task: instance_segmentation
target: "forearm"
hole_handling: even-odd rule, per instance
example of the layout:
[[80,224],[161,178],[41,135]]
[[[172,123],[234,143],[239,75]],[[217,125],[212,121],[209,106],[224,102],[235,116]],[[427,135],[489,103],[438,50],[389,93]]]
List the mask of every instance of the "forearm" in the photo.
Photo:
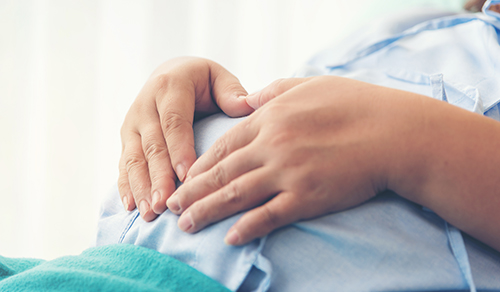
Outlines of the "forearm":
[[[430,99],[420,100],[423,112],[420,130],[415,134],[421,137],[419,144],[420,149],[413,149],[414,153],[405,153],[416,167],[409,164],[406,169],[407,176],[402,175],[397,181],[400,189],[399,193],[409,199],[427,207],[455,226],[500,251],[500,123],[492,119],[460,109],[445,103]],[[412,181],[412,173],[417,180]]]
[[186,232],[195,232],[210,224],[242,210],[248,210],[228,232],[226,240],[229,244],[240,245],[297,220],[313,218],[359,205],[384,190],[389,189],[408,199],[431,209],[454,225],[499,250],[500,230],[495,230],[495,222],[500,222],[500,216],[495,207],[500,205],[500,198],[495,192],[500,190],[500,180],[494,168],[500,164],[500,156],[492,157],[500,146],[500,136],[494,137],[494,133],[500,133],[500,123],[434,99],[409,92],[374,85],[350,79],[330,76],[322,76],[309,79],[287,79],[272,84],[257,94],[246,97],[268,102],[217,140],[215,144],[193,164],[188,174],[189,180],[176,190],[167,203],[172,212],[180,214],[179,227]]

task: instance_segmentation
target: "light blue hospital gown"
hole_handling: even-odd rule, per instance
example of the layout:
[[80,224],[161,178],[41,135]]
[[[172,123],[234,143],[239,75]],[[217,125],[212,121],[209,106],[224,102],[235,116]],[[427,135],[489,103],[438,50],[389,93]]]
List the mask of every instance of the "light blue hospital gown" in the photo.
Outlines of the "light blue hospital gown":
[[[143,222],[136,209],[130,213],[123,210],[117,189],[104,201],[96,244],[127,243],[149,247],[183,261],[235,291],[453,291],[500,290],[500,254],[457,230],[431,211],[389,192],[381,194],[357,208],[290,225],[242,247],[227,246],[222,242],[227,229],[242,215],[236,215],[194,234],[182,233],[176,225],[178,217],[168,210],[151,223]],[[433,13],[417,14],[410,18],[405,16],[379,23],[340,46],[326,50],[315,57],[299,72],[298,76],[329,74],[349,77],[377,84],[419,93],[445,101],[500,121],[499,103],[500,97],[500,48],[499,43],[500,15],[488,11],[488,14],[448,15]],[[218,114],[198,122],[194,128],[197,154],[202,154],[223,133],[241,120]]]

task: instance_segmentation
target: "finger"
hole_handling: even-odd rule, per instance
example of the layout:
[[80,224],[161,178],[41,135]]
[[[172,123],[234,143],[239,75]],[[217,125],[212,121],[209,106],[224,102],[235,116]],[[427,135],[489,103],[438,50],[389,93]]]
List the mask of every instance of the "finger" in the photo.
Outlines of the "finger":
[[271,175],[268,170],[262,168],[258,168],[239,177],[228,184],[219,190],[197,201],[188,208],[180,217],[178,223],[179,228],[186,232],[195,232],[202,229],[208,225],[230,216],[244,210],[246,210],[260,204],[278,192],[277,186],[272,179],[268,179]]
[[196,155],[194,149],[194,140],[192,124],[195,107],[194,94],[195,96],[195,90],[190,82],[182,82],[176,83],[167,79],[163,84],[157,95],[158,114],[162,131],[168,150],[172,166],[176,174],[180,181],[184,181],[187,172],[196,159]]
[[250,114],[253,110],[244,99],[248,94],[241,84],[237,77],[232,74],[222,66],[214,62],[210,62],[210,73],[213,97],[219,107],[228,115],[232,117],[238,117]]
[[279,79],[273,82],[269,85],[263,89],[257,92],[251,94],[246,97],[246,101],[248,105],[254,109],[258,109],[259,108],[269,101],[282,94],[294,87],[310,80],[315,77],[309,77],[307,78],[293,78]]
[[170,156],[172,165],[179,179],[184,182],[186,173],[196,159],[194,148],[192,125],[194,113],[200,116],[217,111],[218,107],[213,103],[214,99],[223,111],[232,116],[239,116],[247,114],[253,111],[240,96],[246,96],[247,92],[243,88],[237,78],[215,62],[207,60],[200,62],[200,59],[194,59],[191,63],[182,57],[180,60],[192,69],[172,73],[172,75],[160,75],[154,79],[156,100],[162,128]]
[[236,178],[244,174],[262,166],[262,158],[256,155],[252,156],[248,153],[253,153],[249,147],[235,152],[206,172],[187,182],[178,188],[174,193],[167,201],[168,208],[175,214],[180,214],[195,202],[223,188]]
[[130,211],[132,211],[135,207],[135,202],[130,188],[128,174],[126,170],[125,158],[124,157],[123,152],[119,162],[119,171],[118,188],[122,203],[123,203],[125,210]]
[[224,240],[228,245],[241,245],[247,243],[256,238],[262,237],[268,234],[275,229],[285,226],[301,219],[301,208],[300,204],[296,199],[293,193],[289,192],[282,192],[265,204],[249,211],[240,218],[229,230]]
[[145,221],[151,221],[158,216],[151,210],[151,184],[149,174],[148,165],[145,158],[141,144],[141,137],[136,133],[132,133],[125,137],[127,140],[124,150],[124,160],[126,171],[128,174],[130,190],[132,191],[133,196],[136,206],[138,206],[141,215]]
[[[216,141],[192,166],[187,175],[187,181],[208,170],[235,151],[249,144],[258,134],[258,128],[252,125],[250,118],[247,118],[229,130]],[[235,164],[241,164],[238,160]]]
[[153,119],[153,121],[141,131],[142,147],[148,167],[151,184],[151,207],[156,214],[160,214],[165,211],[167,198],[174,192],[175,188],[176,175],[173,170],[170,163],[170,159],[165,141],[158,120]]

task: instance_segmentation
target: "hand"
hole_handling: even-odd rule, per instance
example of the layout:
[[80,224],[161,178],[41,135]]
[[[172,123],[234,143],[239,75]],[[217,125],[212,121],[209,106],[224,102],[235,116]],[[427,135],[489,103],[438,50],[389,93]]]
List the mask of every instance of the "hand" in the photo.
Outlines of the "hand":
[[237,78],[215,62],[198,58],[183,57],[167,61],[156,69],[146,83],[128,112],[121,130],[122,144],[122,154],[120,159],[118,187],[125,209],[132,210],[138,205],[142,217],[147,221],[151,221],[166,209],[166,201],[175,189],[176,178],[183,181],[187,172],[196,159],[192,127],[193,119],[214,113],[221,109],[230,116],[240,116],[250,114],[253,110],[241,96],[248,95]]
[[[354,80],[330,76],[323,76],[306,79],[286,79],[277,81],[260,92],[247,97],[248,104],[255,108],[267,103],[224,135],[203,155],[196,161],[187,174],[188,180],[166,201],[170,211],[181,215],[178,224],[181,229],[188,232],[195,232],[214,222],[241,211],[251,209],[239,219],[226,235],[226,243],[236,245],[243,244],[290,223],[353,207],[371,198],[381,191],[391,188],[393,183],[401,181],[396,174],[411,171],[417,182],[420,177],[419,156],[408,155],[420,148],[425,140],[419,136],[424,120],[417,109],[426,97],[410,93],[372,85]],[[411,190],[419,185],[406,184],[405,190]]]
[[468,10],[472,12],[477,12],[481,11],[481,9],[486,1],[487,0],[468,0],[464,5],[464,9]]

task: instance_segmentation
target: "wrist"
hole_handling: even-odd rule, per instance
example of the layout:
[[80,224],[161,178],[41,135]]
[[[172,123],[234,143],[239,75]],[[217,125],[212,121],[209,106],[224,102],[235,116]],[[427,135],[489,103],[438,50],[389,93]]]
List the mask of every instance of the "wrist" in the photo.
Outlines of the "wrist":
[[395,134],[392,138],[391,157],[388,164],[387,177],[387,188],[393,191],[399,195],[418,204],[426,205],[425,196],[428,187],[435,175],[435,167],[436,157],[439,157],[440,146],[440,142],[442,138],[441,132],[440,119],[446,116],[444,108],[436,111],[436,107],[440,108],[444,105],[446,107],[451,106],[440,101],[432,99],[426,96],[410,93],[405,93],[406,96],[397,96],[390,102],[393,102],[396,110],[394,114],[395,118],[392,122],[393,126],[397,129]]

